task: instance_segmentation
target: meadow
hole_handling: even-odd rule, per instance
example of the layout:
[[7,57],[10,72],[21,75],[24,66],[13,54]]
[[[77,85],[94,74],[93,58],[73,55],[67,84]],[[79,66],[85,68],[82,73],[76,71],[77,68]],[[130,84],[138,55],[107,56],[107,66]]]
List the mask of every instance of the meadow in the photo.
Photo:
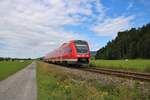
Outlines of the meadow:
[[[105,85],[101,84],[100,83],[99,81],[94,79],[89,79],[91,80],[85,79],[83,80],[81,77],[73,75],[72,73],[68,73],[63,70],[61,70],[53,65],[44,63],[42,62],[37,62],[37,74],[38,92],[38,100],[134,100],[140,100],[142,96],[141,95],[141,91],[136,87],[139,87],[135,85],[135,87],[131,88],[130,88],[124,84],[121,85],[115,84],[114,83]],[[144,99],[147,100],[148,100],[147,95],[148,94],[144,94],[146,95]]]
[[31,63],[31,61],[0,61],[0,80],[2,80],[13,74],[21,69],[25,67]]
[[128,70],[142,72],[150,72],[150,60],[141,60],[143,59],[132,60],[128,59],[130,60],[91,60],[90,65],[92,66],[105,68],[118,69]]

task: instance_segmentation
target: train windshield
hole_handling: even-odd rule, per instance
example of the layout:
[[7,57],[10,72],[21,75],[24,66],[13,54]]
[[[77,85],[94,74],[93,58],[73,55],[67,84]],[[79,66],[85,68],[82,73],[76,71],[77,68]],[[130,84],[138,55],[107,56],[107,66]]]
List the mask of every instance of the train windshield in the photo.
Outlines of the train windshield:
[[75,45],[77,52],[78,53],[83,54],[88,53],[88,46],[87,42],[79,40],[77,40],[76,42],[75,40]]

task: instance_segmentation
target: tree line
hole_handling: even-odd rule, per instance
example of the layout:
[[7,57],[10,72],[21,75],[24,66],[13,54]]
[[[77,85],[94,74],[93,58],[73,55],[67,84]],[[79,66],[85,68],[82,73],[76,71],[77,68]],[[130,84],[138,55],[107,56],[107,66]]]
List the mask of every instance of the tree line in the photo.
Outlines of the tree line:
[[132,28],[129,30],[127,30],[122,32],[118,32],[117,37],[113,40],[108,42],[107,45],[98,50],[95,57],[97,59],[131,59],[140,58],[149,59],[150,57],[150,23],[148,24],[147,24],[142,27],[135,29],[137,28]]
[[0,57],[0,61],[9,61],[22,60],[33,60],[30,58],[16,58],[4,57]]

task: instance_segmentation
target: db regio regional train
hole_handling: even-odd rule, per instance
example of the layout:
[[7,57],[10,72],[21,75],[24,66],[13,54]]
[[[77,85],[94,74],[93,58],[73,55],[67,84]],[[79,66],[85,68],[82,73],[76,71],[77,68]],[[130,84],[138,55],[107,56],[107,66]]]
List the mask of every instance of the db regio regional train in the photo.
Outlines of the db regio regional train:
[[44,57],[44,61],[46,62],[55,63],[59,63],[74,64],[88,64],[90,60],[90,53],[89,46],[87,42],[83,40],[72,40],[67,43],[62,44],[60,47],[53,51],[49,53]]

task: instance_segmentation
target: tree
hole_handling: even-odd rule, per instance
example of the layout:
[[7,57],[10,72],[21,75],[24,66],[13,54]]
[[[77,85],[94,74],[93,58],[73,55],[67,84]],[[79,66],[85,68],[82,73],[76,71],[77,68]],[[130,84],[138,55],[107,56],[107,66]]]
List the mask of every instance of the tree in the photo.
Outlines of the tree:
[[146,25],[142,25],[144,26],[140,28],[135,29],[137,28],[132,28],[129,30],[121,32],[118,32],[118,33],[117,37],[113,40],[108,42],[106,46],[104,47],[103,47],[97,51],[96,55],[96,59],[116,59],[133,58],[131,59],[138,58],[150,58],[150,23]]

